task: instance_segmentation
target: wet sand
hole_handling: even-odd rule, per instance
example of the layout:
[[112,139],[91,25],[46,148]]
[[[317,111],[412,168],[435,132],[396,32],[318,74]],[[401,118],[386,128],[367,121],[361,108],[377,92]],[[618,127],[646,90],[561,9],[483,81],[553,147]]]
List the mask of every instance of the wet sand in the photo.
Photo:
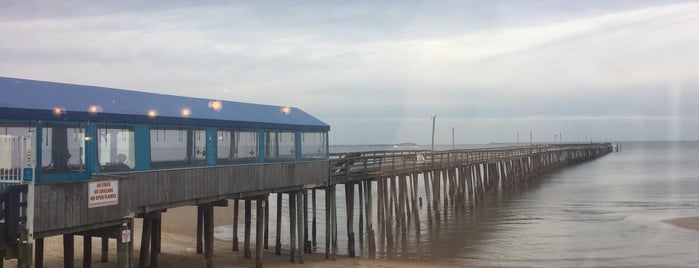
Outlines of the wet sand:
[[699,231],[699,216],[695,216],[697,217],[690,217],[678,218],[665,220],[662,222],[666,223],[679,227]]
[[[159,267],[206,267],[206,261],[202,255],[196,253],[195,235],[196,221],[196,207],[191,206],[171,209],[163,215],[162,252],[159,259]],[[324,253],[304,255],[304,265],[290,263],[290,256],[288,251],[283,251],[281,256],[274,255],[273,243],[269,249],[264,251],[263,256],[264,267],[339,267],[384,268],[451,267],[483,267],[479,266],[448,265],[413,262],[405,262],[386,260],[368,259],[364,257],[351,258],[339,255],[336,261],[326,260]],[[255,267],[254,253],[254,243],[252,247],[253,259],[243,259],[242,240],[239,252],[232,252],[230,241],[215,239],[214,252],[214,267]],[[62,236],[53,236],[45,239],[44,267],[63,267]],[[93,238],[93,247],[92,266],[97,268],[104,267],[116,267],[116,243],[115,239],[110,239],[109,262],[100,264],[100,238]],[[215,208],[215,225],[221,225],[230,224],[232,220],[232,207],[226,208]],[[134,266],[138,265],[140,242],[140,233],[142,221],[138,218],[135,222],[134,245]],[[83,244],[82,237],[75,237],[75,267],[82,267],[82,260]],[[16,266],[16,260],[3,262],[8,267]]]

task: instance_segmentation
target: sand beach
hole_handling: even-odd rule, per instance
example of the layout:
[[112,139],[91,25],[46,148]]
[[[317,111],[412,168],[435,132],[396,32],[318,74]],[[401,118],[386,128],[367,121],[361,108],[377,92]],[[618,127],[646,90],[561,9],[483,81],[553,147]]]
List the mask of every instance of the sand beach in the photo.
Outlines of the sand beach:
[[[206,261],[202,255],[196,253],[195,235],[196,221],[196,206],[187,206],[168,210],[163,216],[162,251],[159,260],[159,266],[179,268],[192,267],[206,267]],[[264,267],[352,267],[375,268],[452,267],[465,267],[461,265],[452,265],[411,262],[405,262],[377,259],[369,259],[362,257],[350,258],[346,256],[338,256],[336,260],[326,260],[323,253],[309,254],[304,255],[304,264],[291,263],[288,250],[283,252],[280,256],[274,255],[274,249],[272,245],[269,249],[264,251]],[[240,246],[241,251],[235,252],[231,251],[232,246],[230,241],[215,239],[214,267],[255,267],[254,254],[255,248],[253,244],[253,259],[243,259],[242,240]],[[53,236],[45,239],[44,267],[63,267],[62,236]],[[100,264],[100,238],[93,238],[93,255],[92,267],[116,267],[116,241],[110,238],[109,262]],[[231,224],[232,208],[215,208],[215,225]],[[140,233],[142,221],[138,218],[135,222],[134,245],[134,266],[138,266],[138,259],[140,244]],[[83,244],[82,237],[75,237],[75,267],[82,267],[82,260]],[[12,267],[16,265],[16,260],[9,260],[4,262],[7,267]],[[481,266],[466,266],[470,267],[483,267]]]
[[662,222],[666,223],[679,227],[687,229],[695,230],[699,231],[699,216],[694,216],[696,217],[689,217],[677,218],[665,220]]

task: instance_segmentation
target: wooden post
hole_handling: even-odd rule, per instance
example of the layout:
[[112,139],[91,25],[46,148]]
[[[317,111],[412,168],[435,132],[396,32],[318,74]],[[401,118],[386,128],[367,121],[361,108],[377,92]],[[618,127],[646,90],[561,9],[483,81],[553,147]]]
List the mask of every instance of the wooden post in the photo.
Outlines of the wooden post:
[[[196,237],[196,253],[198,254],[202,254],[203,252],[203,242],[202,237],[204,230],[203,231],[204,210],[203,210],[201,205],[197,205],[197,216]],[[145,223],[145,218],[144,220],[144,225]]]
[[379,231],[380,240],[382,245],[385,237],[385,217],[384,208],[385,210],[384,203],[384,188],[385,180],[381,179],[382,178],[377,178],[377,223]]
[[429,202],[431,202],[430,182],[430,173],[428,172],[423,172],[424,187],[425,189],[424,191],[426,195],[425,202],[427,202],[426,206],[430,206]]
[[296,225],[297,221],[296,203],[296,195],[293,191],[288,194],[289,198],[289,204],[290,238],[290,261],[293,263],[297,262],[296,261]]
[[162,212],[158,211],[159,212],[153,212],[152,220],[152,226],[151,235],[152,233],[151,241],[150,264],[150,268],[158,267],[159,260],[158,258],[161,251],[161,234],[162,216]]
[[281,236],[282,214],[282,193],[277,193],[276,220],[276,232],[275,251],[275,255],[280,255],[281,253]]
[[[151,231],[152,233],[152,219],[149,213],[143,216],[143,223],[142,230],[140,251],[139,260],[139,268],[147,268],[148,266],[149,255],[150,247],[150,240],[152,236]],[[201,206],[197,209],[201,211]]]
[[354,183],[345,184],[346,203],[347,223],[348,247],[349,257],[355,257],[355,245],[353,224],[354,218],[353,219],[354,213]]
[[264,204],[264,220],[263,218],[264,226],[264,249],[269,249],[269,244],[268,246],[269,238],[269,212],[270,214],[269,207],[269,196],[267,193],[265,196],[263,206]]
[[[121,237],[117,238],[117,268],[129,268],[131,267],[133,247],[133,238],[134,234],[133,229],[133,219],[130,219],[128,222],[116,227],[118,233],[122,235]],[[131,233],[127,236],[123,236],[125,232]]]
[[64,267],[67,268],[73,268],[74,266],[74,236],[71,234],[64,234],[63,236],[64,258]]
[[366,207],[366,233],[368,237],[369,257],[375,257],[375,240],[372,219],[373,212],[372,211],[373,206],[372,201],[372,181],[366,181],[365,187],[366,199],[365,205]]
[[394,177],[390,177],[388,179],[390,190],[389,188],[390,199],[388,213],[389,213],[388,220],[388,227],[389,231],[388,233],[391,240],[390,242],[392,246],[393,240],[393,231],[392,227],[395,223],[396,227],[395,230],[395,234],[397,234],[401,223],[400,222],[397,215],[398,209],[396,204],[397,202],[396,188],[397,180],[394,180]]
[[363,186],[365,182],[364,181],[360,181],[358,185],[359,199],[359,213],[358,230],[358,234],[360,247],[363,247],[364,235],[364,187]]
[[245,205],[244,210],[245,208],[244,215],[245,213],[244,232],[244,258],[246,259],[250,259],[251,257],[251,222],[251,200],[249,199],[245,199],[244,203]]
[[329,187],[325,188],[325,222],[325,248],[326,250],[325,255],[325,259],[330,259],[331,245],[331,238],[332,234],[331,227],[331,223],[330,216],[331,216]]
[[338,246],[337,241],[338,243],[337,234],[337,217],[336,190],[336,186],[334,185],[332,186],[331,187],[331,209],[332,235],[332,260],[336,260],[337,258]]
[[316,189],[312,189],[312,246],[315,250],[316,246],[316,240],[317,242],[316,235],[317,230],[316,223],[317,225],[316,218]]
[[[263,207],[263,203],[266,198],[264,200],[259,198],[256,202],[256,268],[261,268],[263,264],[262,258],[263,256],[263,238],[264,226],[264,215],[269,211]],[[268,211],[263,213],[263,210]]]
[[214,237],[213,235],[214,223],[213,224],[214,218],[214,213],[213,204],[209,203],[204,205],[204,234],[205,238],[204,247],[204,254],[207,261],[207,268],[212,268],[213,266]]
[[303,189],[302,194],[302,202],[303,200],[302,209],[302,213],[303,235],[303,252],[306,253],[311,253],[310,248],[309,231],[308,233],[309,228],[308,213],[308,191]]
[[238,227],[239,209],[239,199],[234,199],[233,203],[233,227],[232,250],[235,251],[239,251]]
[[109,242],[109,238],[105,236],[104,236],[102,237],[101,238],[101,262],[104,263],[108,262],[108,252]]
[[386,239],[386,247],[387,247],[386,251],[391,251],[393,248],[393,212],[391,207],[390,192],[390,186],[392,183],[392,178],[388,177],[389,178],[384,179],[383,192],[384,210],[383,208],[384,218],[384,222],[383,222]]
[[44,238],[39,238],[35,240],[35,268],[43,268],[44,246]]
[[92,236],[90,235],[84,235],[83,238],[83,268],[87,268],[91,267],[92,259]]
[[298,244],[297,252],[298,256],[298,263],[303,264],[305,259],[303,258],[305,239],[304,241],[305,217],[304,208],[305,206],[304,197],[306,194],[306,190],[298,192],[297,197],[297,203],[296,201],[297,209],[297,220],[298,236],[297,240]]

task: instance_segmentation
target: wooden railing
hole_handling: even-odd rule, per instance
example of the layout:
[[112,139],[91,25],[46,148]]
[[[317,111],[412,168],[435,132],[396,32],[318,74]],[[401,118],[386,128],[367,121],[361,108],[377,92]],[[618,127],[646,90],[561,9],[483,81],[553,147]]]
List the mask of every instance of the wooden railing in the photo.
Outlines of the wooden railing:
[[393,174],[420,172],[473,163],[485,163],[511,159],[523,158],[551,152],[597,150],[611,150],[611,143],[595,143],[593,144],[552,144],[483,148],[438,151],[422,150],[401,150],[369,151],[346,153],[331,153],[330,158],[330,183],[339,183],[350,180],[372,179],[381,176],[389,176]]

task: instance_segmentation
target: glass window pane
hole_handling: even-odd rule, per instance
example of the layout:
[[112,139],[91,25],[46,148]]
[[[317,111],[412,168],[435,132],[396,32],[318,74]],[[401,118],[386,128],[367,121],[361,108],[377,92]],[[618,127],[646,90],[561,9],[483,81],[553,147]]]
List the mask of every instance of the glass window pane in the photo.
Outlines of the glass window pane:
[[0,124],[0,173],[5,172],[14,172],[10,170],[20,169],[26,166],[27,162],[26,156],[22,151],[22,145],[21,141],[23,137],[33,137],[28,146],[30,146],[29,151],[24,153],[30,154],[34,157],[31,148],[33,147],[35,134],[34,133],[35,127],[30,125],[22,124]]
[[151,168],[157,168],[176,167],[202,165],[206,165],[206,135],[205,130],[193,129],[151,129],[150,133],[151,153]]
[[265,155],[267,160],[285,160],[296,159],[296,155],[295,132],[289,132],[267,131],[266,134],[266,138]]
[[135,168],[135,152],[134,131],[132,127],[114,128],[108,128],[98,128],[98,155],[99,169],[102,171],[116,171],[131,170]]
[[258,159],[258,132],[254,131],[234,130],[219,130],[217,133],[218,142],[217,147],[217,162],[221,164],[241,162],[256,162]]
[[303,132],[302,135],[302,142],[301,140],[302,148],[301,150],[302,154],[302,158],[307,159],[325,159],[327,156],[326,151],[327,133],[323,132]]
[[84,130],[81,126],[59,125],[43,126],[42,155],[42,172],[46,174],[59,173],[79,172],[84,170]]
[[277,132],[269,131],[268,130],[265,134],[265,159],[268,160],[274,160],[278,159],[278,137],[277,139],[278,134]]
[[296,136],[294,132],[280,132],[278,138],[279,136],[279,159],[296,159],[296,143],[295,136]]

